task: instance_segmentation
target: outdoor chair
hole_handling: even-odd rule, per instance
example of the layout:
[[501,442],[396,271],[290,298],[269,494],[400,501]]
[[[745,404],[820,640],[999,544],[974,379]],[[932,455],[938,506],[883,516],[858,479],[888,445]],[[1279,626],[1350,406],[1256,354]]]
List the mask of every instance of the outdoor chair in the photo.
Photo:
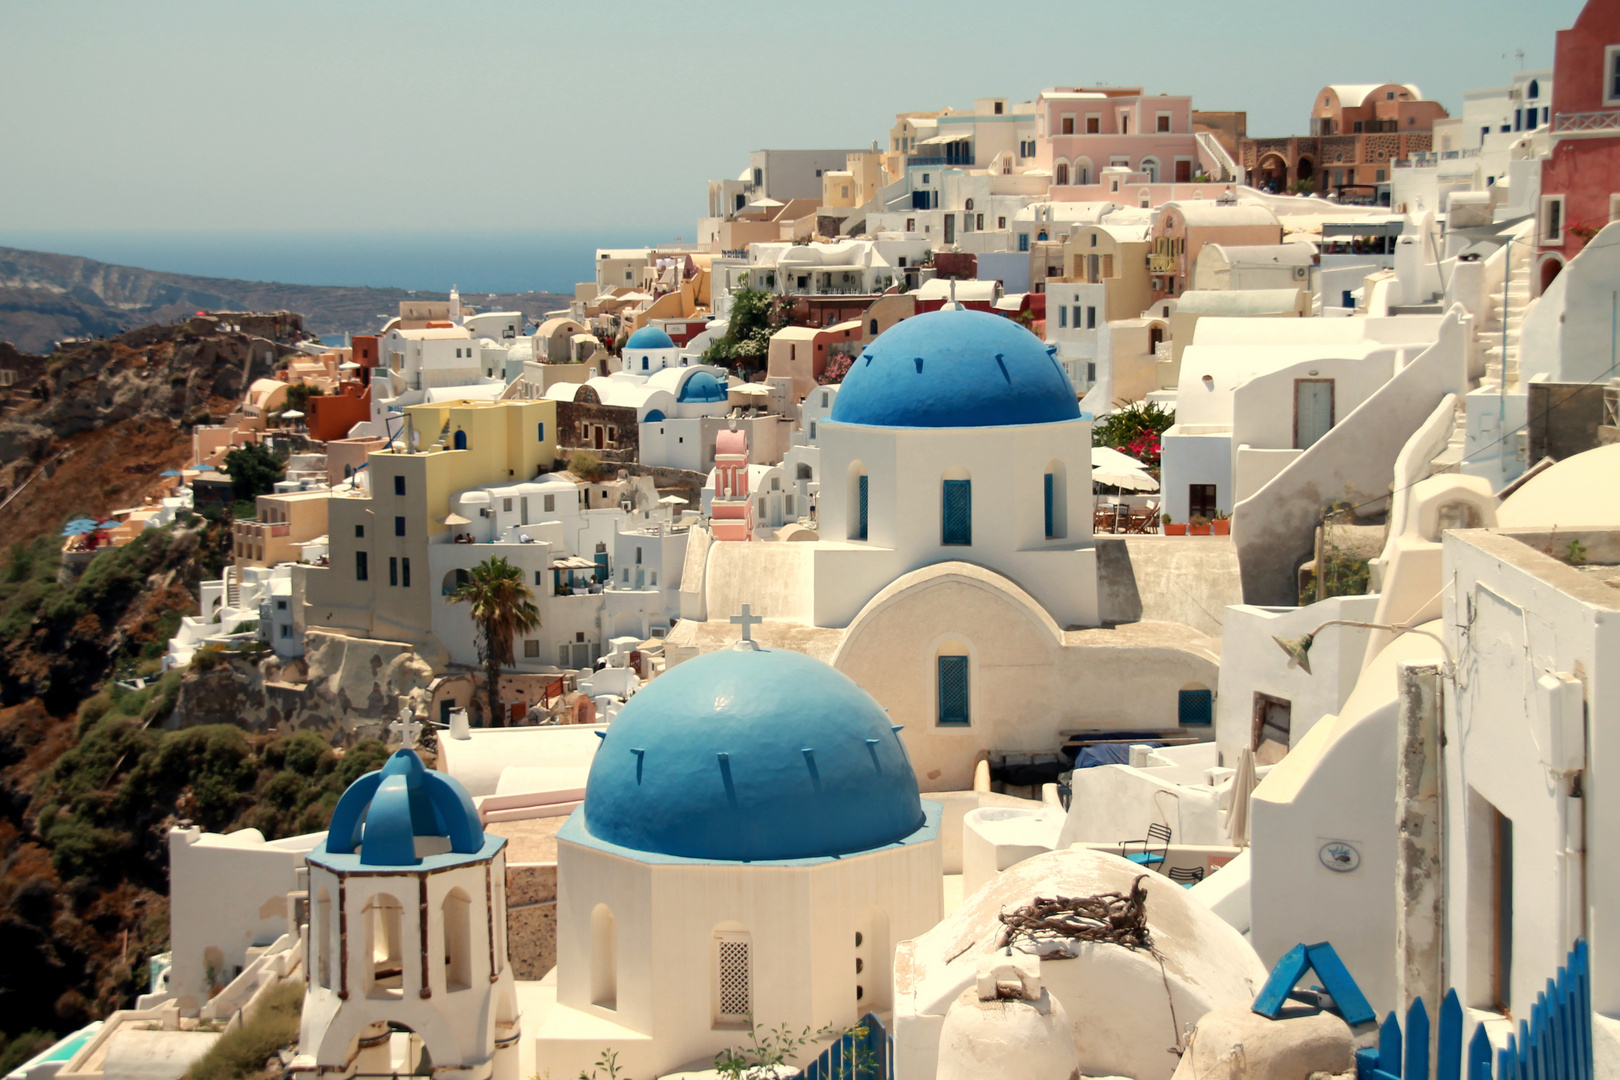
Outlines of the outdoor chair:
[[1167,871],[1167,875],[1170,880],[1182,885],[1186,889],[1203,880],[1206,871],[1201,867],[1185,868],[1173,867]]
[[[1146,839],[1121,841],[1120,853],[1124,858],[1143,866],[1154,867],[1164,863],[1172,836],[1172,832],[1168,825],[1157,823],[1149,824]],[[1127,850],[1133,845],[1140,845],[1141,850],[1134,852]]]

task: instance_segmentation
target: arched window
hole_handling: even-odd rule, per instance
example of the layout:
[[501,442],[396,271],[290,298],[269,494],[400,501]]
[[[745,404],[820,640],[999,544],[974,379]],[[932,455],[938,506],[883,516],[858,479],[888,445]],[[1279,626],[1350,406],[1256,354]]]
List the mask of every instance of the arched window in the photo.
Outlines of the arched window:
[[1083,156],[1076,159],[1073,166],[1074,184],[1084,186],[1091,184],[1091,163],[1088,157]]
[[472,987],[472,955],[470,898],[464,890],[455,887],[446,897],[442,906],[442,921],[444,940],[444,965],[445,985],[449,991],[466,990]]
[[970,546],[972,542],[972,503],[971,480],[966,468],[954,467],[946,472],[942,480],[942,492],[941,545]]
[[808,481],[813,479],[813,471],[809,463],[801,462],[796,465],[796,470],[795,479],[798,481]]
[[463,450],[467,449],[467,437],[464,430],[459,429],[454,433],[453,440],[453,447],[457,450]]
[[441,595],[450,596],[462,585],[470,583],[471,579],[470,571],[463,568],[456,568],[446,573],[441,583]]
[[1528,84],[1527,93],[1527,100],[1533,100],[1539,98],[1539,81],[1534,79]]
[[1158,183],[1159,163],[1155,158],[1147,157],[1142,160],[1139,171],[1147,175],[1148,183]]
[[971,197],[965,200],[964,210],[969,211],[974,210],[974,201]]
[[875,319],[870,320],[870,327],[869,332],[874,336],[879,333],[879,325],[878,320],[874,318]]
[[971,724],[971,693],[970,674],[971,660],[967,648],[959,642],[949,642],[939,648],[936,657],[936,723],[941,726],[965,726]]
[[852,540],[867,540],[869,536],[869,478],[863,465],[859,461],[850,463],[848,477],[848,538]]
[[1055,184],[1059,186],[1066,186],[1069,182],[1069,165],[1065,162],[1060,161],[1056,164],[1055,173]]
[[1043,479],[1044,536],[1049,539],[1060,539],[1066,537],[1066,470],[1063,462],[1056,460],[1048,463]]
[[399,999],[403,997],[402,906],[397,899],[387,894],[376,894],[362,908],[363,928],[363,949],[362,991],[366,997]]
[[649,370],[650,362],[650,356],[644,355],[641,362],[641,367],[643,371]]
[[592,910],[590,928],[590,999],[592,1004],[609,1009],[617,1009],[616,991],[617,977],[616,944],[616,919],[606,904],[599,904]]
[[331,988],[332,984],[331,962],[332,958],[332,940],[331,899],[328,889],[323,886],[319,891],[316,905],[315,918],[316,950],[317,957],[316,970],[318,984],[324,988]]

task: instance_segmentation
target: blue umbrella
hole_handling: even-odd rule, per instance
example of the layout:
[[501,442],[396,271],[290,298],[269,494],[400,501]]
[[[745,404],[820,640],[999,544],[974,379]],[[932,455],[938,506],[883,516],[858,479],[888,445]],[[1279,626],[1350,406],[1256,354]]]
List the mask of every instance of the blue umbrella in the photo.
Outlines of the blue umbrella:
[[207,464],[200,464],[195,467],[196,471],[202,472],[203,471],[216,471],[214,466]]
[[108,520],[100,523],[96,528],[104,530],[116,528],[123,524],[122,522],[115,520]]
[[90,523],[87,525],[80,525],[71,523],[63,528],[61,535],[66,536],[80,536],[95,531],[95,523]]
[[171,469],[166,469],[159,475],[166,477],[175,477],[183,475],[179,470]]

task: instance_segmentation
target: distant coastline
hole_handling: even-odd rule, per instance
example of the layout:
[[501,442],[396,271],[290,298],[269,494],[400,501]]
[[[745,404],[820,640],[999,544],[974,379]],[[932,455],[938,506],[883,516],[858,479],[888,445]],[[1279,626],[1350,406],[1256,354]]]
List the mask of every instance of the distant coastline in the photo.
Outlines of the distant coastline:
[[571,294],[576,282],[594,279],[595,250],[600,247],[641,246],[671,240],[679,231],[612,229],[597,230],[421,231],[195,231],[19,229],[0,230],[0,246],[85,257],[101,262],[174,274],[288,285],[358,287],[446,292],[453,284],[471,299],[478,293],[545,292]]

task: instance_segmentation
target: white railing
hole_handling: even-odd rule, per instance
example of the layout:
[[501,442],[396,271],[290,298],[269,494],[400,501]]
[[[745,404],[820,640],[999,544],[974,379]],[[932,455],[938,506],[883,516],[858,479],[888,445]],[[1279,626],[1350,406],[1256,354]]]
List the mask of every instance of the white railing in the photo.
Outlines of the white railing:
[[1559,113],[1554,116],[1552,128],[1554,133],[1568,133],[1594,131],[1613,131],[1620,130],[1620,110],[1569,113]]

